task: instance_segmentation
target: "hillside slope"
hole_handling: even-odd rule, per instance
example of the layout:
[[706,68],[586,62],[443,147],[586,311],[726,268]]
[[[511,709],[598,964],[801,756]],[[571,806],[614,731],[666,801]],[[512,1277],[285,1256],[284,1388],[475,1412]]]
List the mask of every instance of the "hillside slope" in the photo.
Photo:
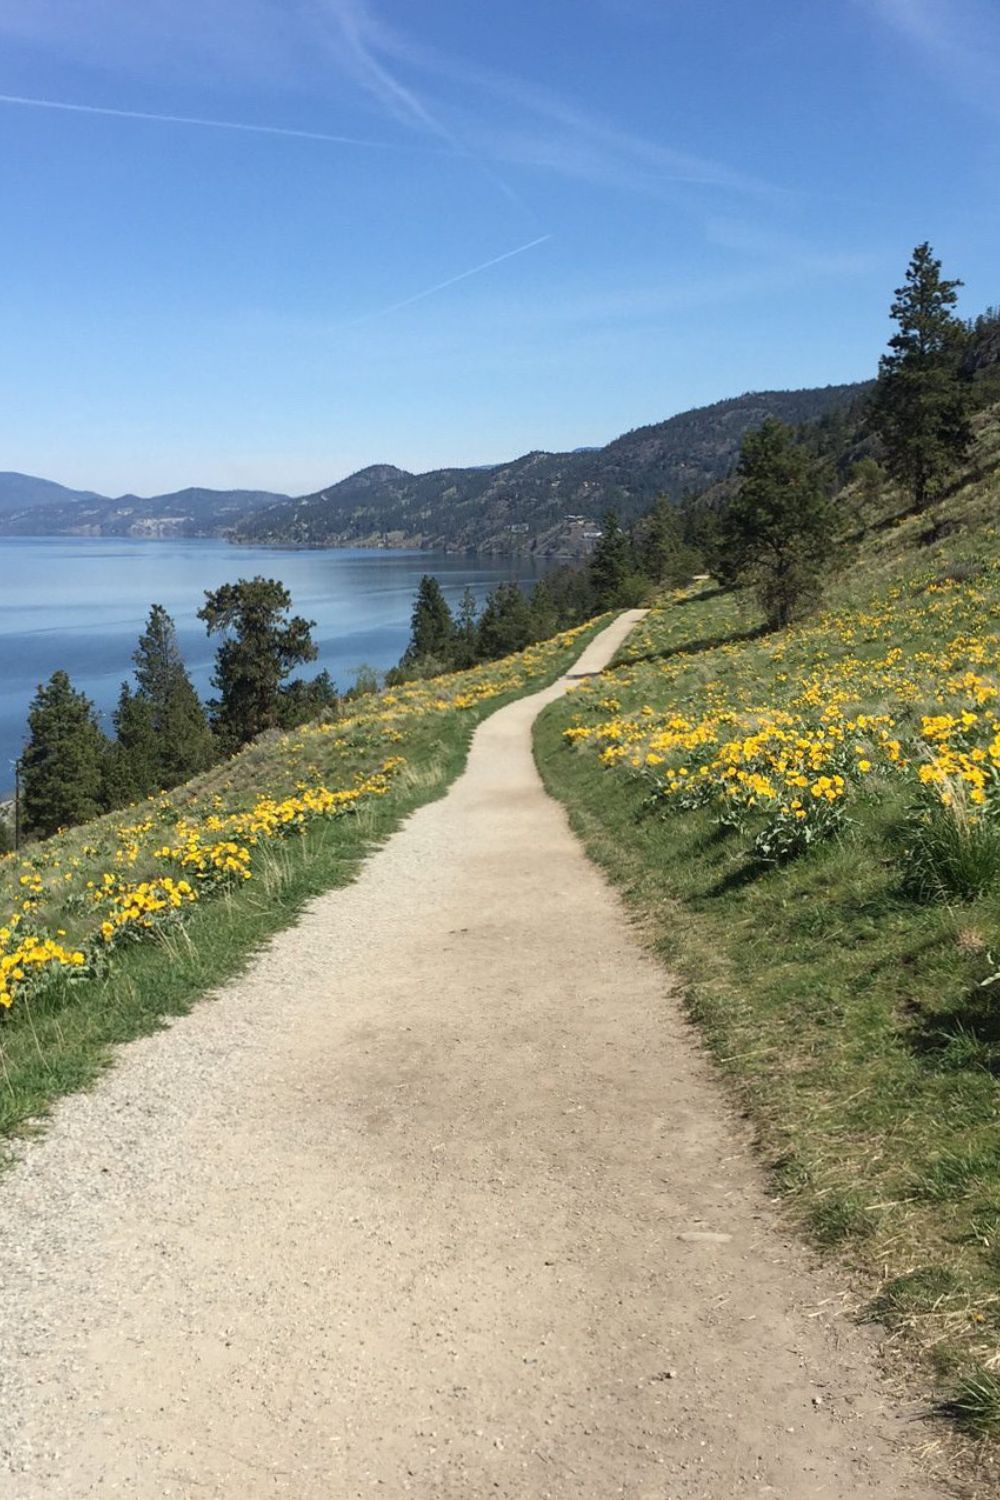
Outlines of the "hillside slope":
[[89,492],[72,490],[46,480],[15,473],[0,473],[0,535],[105,535],[109,536],[218,535],[259,509],[287,498],[272,492],[243,490],[221,491],[195,487],[176,492],[149,497],[130,495],[112,498]]
[[72,489],[52,481],[12,471],[1,471],[0,476],[0,521],[5,520],[8,513],[26,512],[34,506],[39,514],[43,508],[69,506],[101,499],[95,492]]
[[550,711],[538,745],[543,769],[596,856],[620,883],[663,957],[687,978],[690,1007],[747,1102],[787,1211],[819,1244],[839,1249],[857,1273],[867,1311],[887,1324],[899,1348],[920,1347],[951,1413],[970,1433],[1000,1437],[1000,945],[1000,535],[1000,406],[979,414],[976,452],[945,496],[917,515],[891,486],[867,497],[844,491],[845,566],[830,586],[825,611],[787,630],[764,634],[752,599],[712,587],[687,589],[655,609],[612,669]]
[[771,414],[797,426],[848,407],[869,388],[864,383],[794,391],[750,393],[628,432],[600,449],[558,453],[536,451],[492,467],[442,469],[416,475],[387,464],[363,470],[315,494],[266,508],[237,530],[238,540],[316,545],[403,545],[502,552],[533,551],[543,555],[586,552],[585,529],[611,507],[627,520],[643,512],[662,494],[677,499],[724,476],[734,463],[743,434]]

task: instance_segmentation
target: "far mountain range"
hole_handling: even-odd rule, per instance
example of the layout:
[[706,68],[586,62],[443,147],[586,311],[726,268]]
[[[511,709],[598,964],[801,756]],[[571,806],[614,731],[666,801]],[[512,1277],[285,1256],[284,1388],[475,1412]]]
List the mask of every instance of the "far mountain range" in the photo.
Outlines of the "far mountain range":
[[150,497],[130,495],[112,498],[20,474],[0,472],[0,535],[217,536],[244,543],[310,546],[410,547],[502,553],[531,551],[545,555],[570,555],[588,550],[588,535],[609,508],[628,520],[646,510],[661,495],[678,501],[715,483],[732,471],[743,435],[771,415],[798,427],[850,407],[869,389],[867,382],[790,391],[749,393],[632,430],[603,447],[560,453],[535,451],[505,463],[411,473],[390,465],[373,465],[311,495],[295,498],[264,491],[191,489]]

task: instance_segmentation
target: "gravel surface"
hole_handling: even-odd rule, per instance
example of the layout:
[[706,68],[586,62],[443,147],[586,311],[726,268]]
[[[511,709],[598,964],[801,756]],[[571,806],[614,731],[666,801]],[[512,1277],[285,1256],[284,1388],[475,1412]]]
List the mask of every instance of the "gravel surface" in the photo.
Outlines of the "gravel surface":
[[[237,982],[161,1033],[129,1045],[93,1092],[68,1098],[0,1182],[3,1252],[0,1304],[0,1493],[13,1500],[95,1496],[338,1499],[369,1495],[534,1500],[727,1500],[731,1497],[926,1500],[942,1492],[920,1477],[910,1448],[923,1434],[879,1385],[871,1339],[836,1313],[835,1288],[774,1222],[753,1160],[662,972],[642,950],[617,899],[574,842],[561,809],[544,794],[530,755],[531,721],[562,685],[499,711],[478,730],[467,771],[446,798],[417,812],[348,888],[319,899]],[[621,619],[588,648],[576,671],[600,667],[636,617]]]

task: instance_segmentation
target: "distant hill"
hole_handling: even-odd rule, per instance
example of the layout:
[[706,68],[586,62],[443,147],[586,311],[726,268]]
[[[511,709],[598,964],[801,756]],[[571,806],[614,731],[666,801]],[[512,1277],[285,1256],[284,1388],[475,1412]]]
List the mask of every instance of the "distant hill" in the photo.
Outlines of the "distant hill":
[[584,530],[612,506],[626,520],[640,514],[661,494],[678,500],[723,478],[734,464],[743,434],[771,414],[797,426],[848,408],[870,388],[867,382],[805,390],[750,393],[628,432],[601,449],[582,448],[568,453],[531,452],[510,462],[484,467],[444,469],[416,475],[387,464],[369,467],[317,493],[263,508],[234,533],[239,541],[328,545],[416,546],[503,552],[530,550],[544,553],[586,551]]
[[74,490],[51,481],[15,472],[0,472],[0,514],[36,506],[69,504],[99,498],[93,492]]
[[196,488],[146,498],[133,495],[110,498],[91,492],[73,490],[46,480],[15,473],[0,473],[0,535],[126,535],[160,537],[171,535],[219,535],[262,508],[288,498],[272,492],[240,490],[224,491]]
[[391,465],[372,465],[314,494],[296,499],[261,491],[192,489],[146,498],[130,495],[113,498],[67,488],[30,476],[0,472],[0,535],[226,536],[246,544],[353,545],[569,555],[589,551],[598,519],[611,507],[626,521],[644,512],[661,494],[677,500],[722,480],[733,468],[743,435],[771,414],[797,427],[848,410],[870,387],[864,383],[801,390],[749,393],[627,432],[602,448],[580,447],[568,453],[532,452],[505,463],[411,473]]

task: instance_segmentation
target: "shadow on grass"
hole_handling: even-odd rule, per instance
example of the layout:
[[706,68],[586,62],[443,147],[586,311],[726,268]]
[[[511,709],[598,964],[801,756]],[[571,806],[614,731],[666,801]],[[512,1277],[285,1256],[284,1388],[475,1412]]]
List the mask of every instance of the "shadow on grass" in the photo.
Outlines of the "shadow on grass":
[[916,1056],[940,1071],[955,1072],[973,1069],[1000,1077],[1000,1009],[991,990],[976,989],[946,1011],[920,1014],[908,1033],[909,1046]]
[[705,892],[706,897],[716,898],[747,887],[766,874],[774,871],[776,867],[773,862],[750,857],[741,864],[714,882]]
[[911,505],[902,510],[891,513],[877,520],[867,524],[863,524],[853,531],[842,536],[841,540],[844,544],[860,542],[869,536],[890,530],[900,522],[910,518],[920,513],[917,507]]
[[761,638],[770,633],[766,625],[759,625],[748,630],[683,642],[657,651],[642,653],[621,658],[617,665],[636,665],[646,662],[663,661],[683,656],[692,656],[728,645],[745,644]]
[[698,602],[703,602],[733,592],[732,588],[720,584],[716,584],[707,587],[693,594],[685,596],[675,601],[677,606],[681,607]]

